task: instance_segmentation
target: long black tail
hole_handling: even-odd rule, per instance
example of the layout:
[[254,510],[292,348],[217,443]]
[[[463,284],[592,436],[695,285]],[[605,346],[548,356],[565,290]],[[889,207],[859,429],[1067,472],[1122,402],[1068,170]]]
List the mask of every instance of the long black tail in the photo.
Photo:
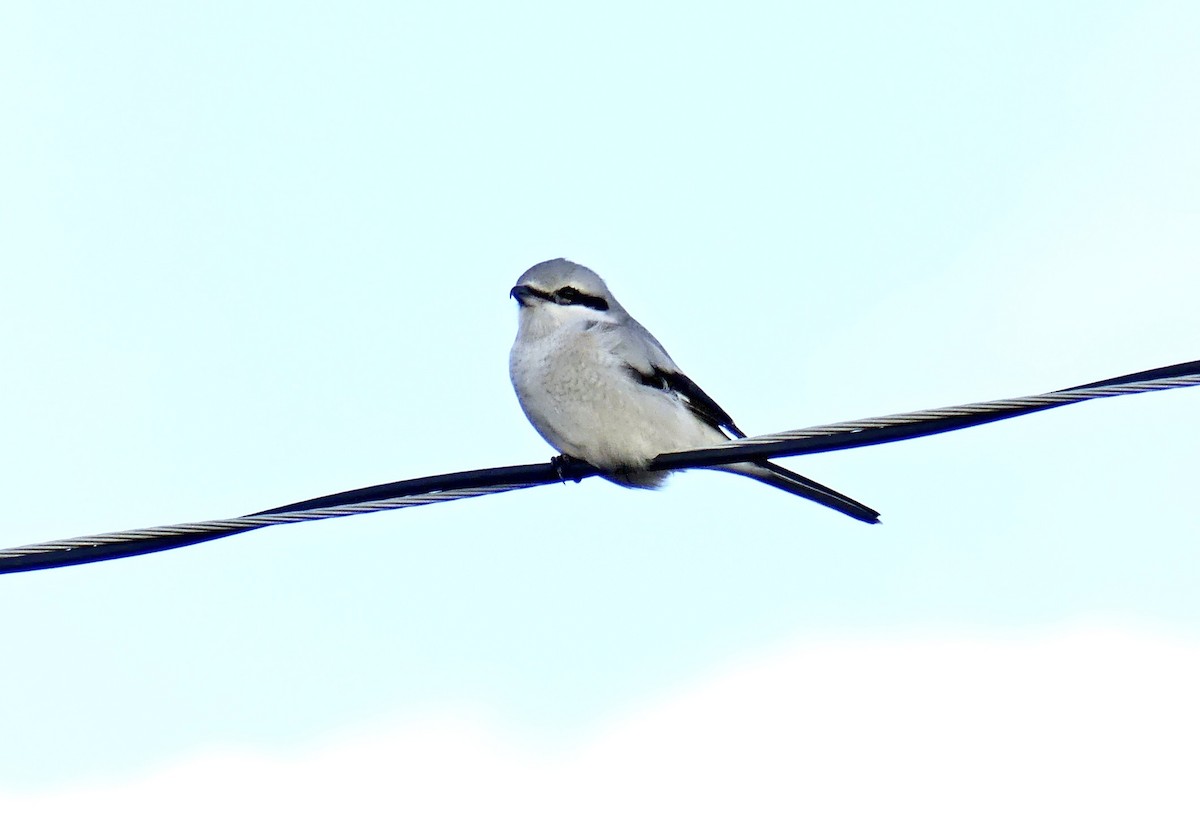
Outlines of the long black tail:
[[807,499],[869,524],[879,523],[879,512],[815,481],[768,461],[755,463],[740,463],[723,468],[729,471],[750,477],[787,492]]

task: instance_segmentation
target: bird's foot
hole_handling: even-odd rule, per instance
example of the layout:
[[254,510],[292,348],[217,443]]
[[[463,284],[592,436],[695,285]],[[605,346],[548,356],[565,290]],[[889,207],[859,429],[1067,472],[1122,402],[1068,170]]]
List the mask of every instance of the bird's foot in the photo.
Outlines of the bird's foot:
[[579,478],[572,474],[568,474],[568,468],[579,460],[565,454],[561,454],[551,458],[550,463],[552,468],[564,484],[569,481],[580,482]]

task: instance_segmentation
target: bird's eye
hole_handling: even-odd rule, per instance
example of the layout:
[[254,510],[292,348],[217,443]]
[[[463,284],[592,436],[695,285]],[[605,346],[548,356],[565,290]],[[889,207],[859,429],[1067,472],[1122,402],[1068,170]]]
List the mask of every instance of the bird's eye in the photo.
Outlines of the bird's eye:
[[573,286],[565,286],[555,291],[553,295],[555,303],[562,305],[579,305],[600,311],[607,311],[609,307],[607,302],[604,298],[586,293]]

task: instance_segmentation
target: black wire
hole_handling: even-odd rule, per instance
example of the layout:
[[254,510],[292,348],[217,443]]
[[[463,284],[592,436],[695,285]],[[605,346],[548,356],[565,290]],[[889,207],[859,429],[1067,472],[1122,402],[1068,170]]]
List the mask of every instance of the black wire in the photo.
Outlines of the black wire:
[[1064,389],[1061,391],[1074,391],[1127,383],[1177,378],[1200,373],[1200,360],[1134,373]]
[[[382,499],[496,484],[509,484],[533,486],[563,481],[553,463],[501,467],[438,475],[359,488],[263,510],[243,516],[251,517],[305,510],[358,504]],[[67,549],[30,552],[21,556],[0,559],[0,574],[68,566],[141,555],[193,545],[267,527],[261,525],[227,529],[215,529],[183,535],[128,540],[96,546],[79,546]],[[565,475],[568,479],[580,479],[598,474],[598,470],[578,461],[568,461]]]
[[[951,418],[885,426],[868,430],[821,436],[798,437],[762,445],[728,446],[718,451],[707,449],[673,453],[656,458],[649,466],[649,470],[673,470],[772,457],[787,457],[851,449],[924,437],[1031,414],[1089,400],[1075,399],[1040,404],[1036,407],[958,415]],[[1200,374],[1200,360],[1069,387],[1055,392],[1065,392],[1098,388],[1128,383],[1176,378]]]
[[[562,462],[500,467],[437,475],[376,485],[342,492],[260,511],[246,516],[258,516],[305,510],[358,504],[371,501],[493,485],[518,485],[533,486],[562,481],[566,479],[576,480],[599,474],[599,470],[577,460]],[[563,469],[562,475],[557,471]]]
[[223,538],[262,527],[260,526],[233,529],[215,530],[185,535],[124,541],[97,546],[81,546],[59,550],[29,552],[23,556],[0,559],[0,574],[47,569],[110,560],[179,548]]
[[[902,424],[825,436],[803,437],[760,445],[724,446],[717,454],[707,449],[662,455],[651,462],[647,470],[678,470],[751,460],[839,451],[935,435],[1072,404],[1085,400],[1062,400],[1030,408],[960,415],[945,419]],[[359,504],[378,500],[495,485],[537,486],[568,480],[577,481],[603,472],[578,460],[568,459],[547,463],[480,469],[411,479],[360,488],[267,509],[245,516],[259,516],[296,511]],[[218,529],[186,535],[121,541],[116,543],[48,551],[34,551],[0,560],[0,573],[37,570],[128,557],[189,546],[266,527],[254,526],[230,529]],[[1200,374],[1200,360],[1064,388],[1064,392]]]

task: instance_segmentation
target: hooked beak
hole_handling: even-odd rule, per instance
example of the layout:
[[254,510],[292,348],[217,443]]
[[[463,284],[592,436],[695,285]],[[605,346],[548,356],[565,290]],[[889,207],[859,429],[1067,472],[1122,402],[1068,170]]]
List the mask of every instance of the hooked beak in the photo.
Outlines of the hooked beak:
[[510,296],[515,299],[523,307],[531,303],[536,295],[533,289],[524,285],[517,285],[511,289]]

